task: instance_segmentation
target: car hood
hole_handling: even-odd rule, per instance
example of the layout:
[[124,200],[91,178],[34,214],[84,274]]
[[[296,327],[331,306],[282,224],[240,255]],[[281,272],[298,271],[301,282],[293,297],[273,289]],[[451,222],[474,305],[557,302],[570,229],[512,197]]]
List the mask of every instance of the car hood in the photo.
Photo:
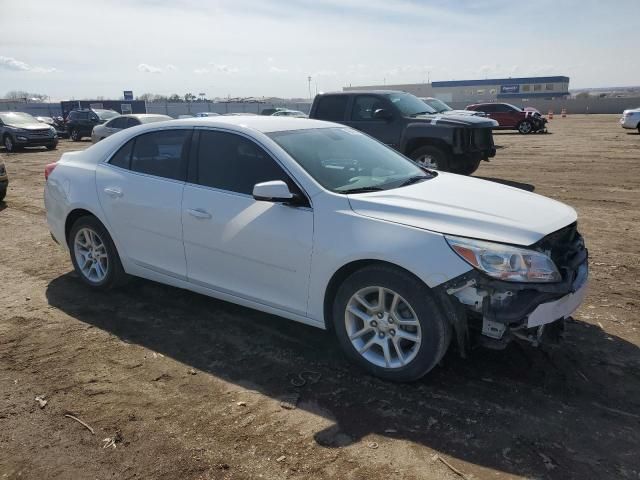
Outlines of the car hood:
[[9,126],[25,130],[44,130],[49,128],[50,127],[46,124],[41,122],[35,121],[37,122],[16,125],[6,124]]
[[410,117],[406,117],[413,123],[422,123],[436,125],[456,127],[477,128],[489,127],[489,128],[499,125],[496,121],[485,117],[465,114],[461,115],[455,114],[426,114]]
[[451,115],[468,116],[466,115],[473,116],[479,116],[484,117],[485,115],[483,112],[467,110],[448,110],[450,111],[441,112],[442,115]]
[[360,215],[441,233],[524,246],[532,245],[543,237],[576,221],[578,215],[571,207],[551,199],[523,190],[490,181],[441,172],[435,178],[408,186],[385,191],[348,195],[352,210]]

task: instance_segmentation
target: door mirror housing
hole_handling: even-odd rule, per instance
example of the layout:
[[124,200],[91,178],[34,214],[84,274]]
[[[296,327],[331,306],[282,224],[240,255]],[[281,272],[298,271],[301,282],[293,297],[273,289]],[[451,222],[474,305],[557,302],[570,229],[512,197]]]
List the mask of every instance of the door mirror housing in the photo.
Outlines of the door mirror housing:
[[253,196],[255,200],[273,202],[291,202],[295,197],[285,182],[281,180],[276,180],[274,181],[269,181],[256,184],[253,189]]
[[385,120],[389,120],[392,118],[392,114],[388,110],[382,109],[376,109],[373,114],[373,118],[378,119]]

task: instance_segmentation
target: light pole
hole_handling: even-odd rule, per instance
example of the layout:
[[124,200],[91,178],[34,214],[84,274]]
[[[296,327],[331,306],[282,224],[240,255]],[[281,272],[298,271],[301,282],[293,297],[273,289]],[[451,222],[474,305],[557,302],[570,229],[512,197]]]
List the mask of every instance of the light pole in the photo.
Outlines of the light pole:
[[309,98],[311,101],[312,97],[311,86],[312,77],[310,76],[308,76],[308,84]]

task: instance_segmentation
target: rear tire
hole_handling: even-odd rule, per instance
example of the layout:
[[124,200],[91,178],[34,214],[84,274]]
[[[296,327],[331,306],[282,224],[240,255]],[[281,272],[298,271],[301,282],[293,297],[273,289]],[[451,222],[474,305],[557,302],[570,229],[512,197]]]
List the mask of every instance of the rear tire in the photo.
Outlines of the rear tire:
[[333,306],[333,324],[339,343],[349,359],[377,377],[396,382],[405,382],[417,380],[432,370],[445,354],[451,337],[450,326],[438,307],[430,291],[420,280],[401,269],[385,265],[374,265],[362,269],[349,276],[338,289]]
[[47,150],[55,150],[57,148],[57,144],[53,144],[51,145],[47,145],[45,146]]
[[420,147],[410,153],[409,157],[421,167],[442,171],[451,171],[451,164],[449,154],[441,148],[429,145],[427,146]]
[[518,124],[517,129],[520,134],[528,134],[532,133],[533,129],[533,126],[531,122],[527,120],[524,120]]
[[6,188],[0,190],[0,202],[2,202],[6,196],[7,190]]
[[122,285],[126,281],[127,276],[123,268],[116,248],[108,232],[99,220],[92,216],[83,216],[76,220],[71,229],[67,241],[73,265],[76,272],[85,284],[95,289],[106,290]]

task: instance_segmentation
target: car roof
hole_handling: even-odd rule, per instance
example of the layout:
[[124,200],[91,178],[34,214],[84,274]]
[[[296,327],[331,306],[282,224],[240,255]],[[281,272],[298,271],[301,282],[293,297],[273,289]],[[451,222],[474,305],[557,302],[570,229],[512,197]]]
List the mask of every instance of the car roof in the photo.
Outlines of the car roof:
[[398,90],[394,90],[372,89],[370,90],[352,90],[348,91],[328,92],[322,93],[318,95],[343,95],[366,94],[400,94],[409,93]]
[[139,118],[158,117],[166,117],[171,118],[171,117],[165,114],[158,113],[154,114],[151,114],[148,113],[144,114],[126,114],[119,116],[122,117],[130,117]]
[[[277,116],[229,116],[190,118],[173,120],[163,125],[199,126],[222,127],[230,127],[235,130],[251,129],[259,132],[266,133],[281,131],[301,130],[318,128],[343,127],[343,125],[317,120]],[[150,125],[160,126],[161,122]]]

